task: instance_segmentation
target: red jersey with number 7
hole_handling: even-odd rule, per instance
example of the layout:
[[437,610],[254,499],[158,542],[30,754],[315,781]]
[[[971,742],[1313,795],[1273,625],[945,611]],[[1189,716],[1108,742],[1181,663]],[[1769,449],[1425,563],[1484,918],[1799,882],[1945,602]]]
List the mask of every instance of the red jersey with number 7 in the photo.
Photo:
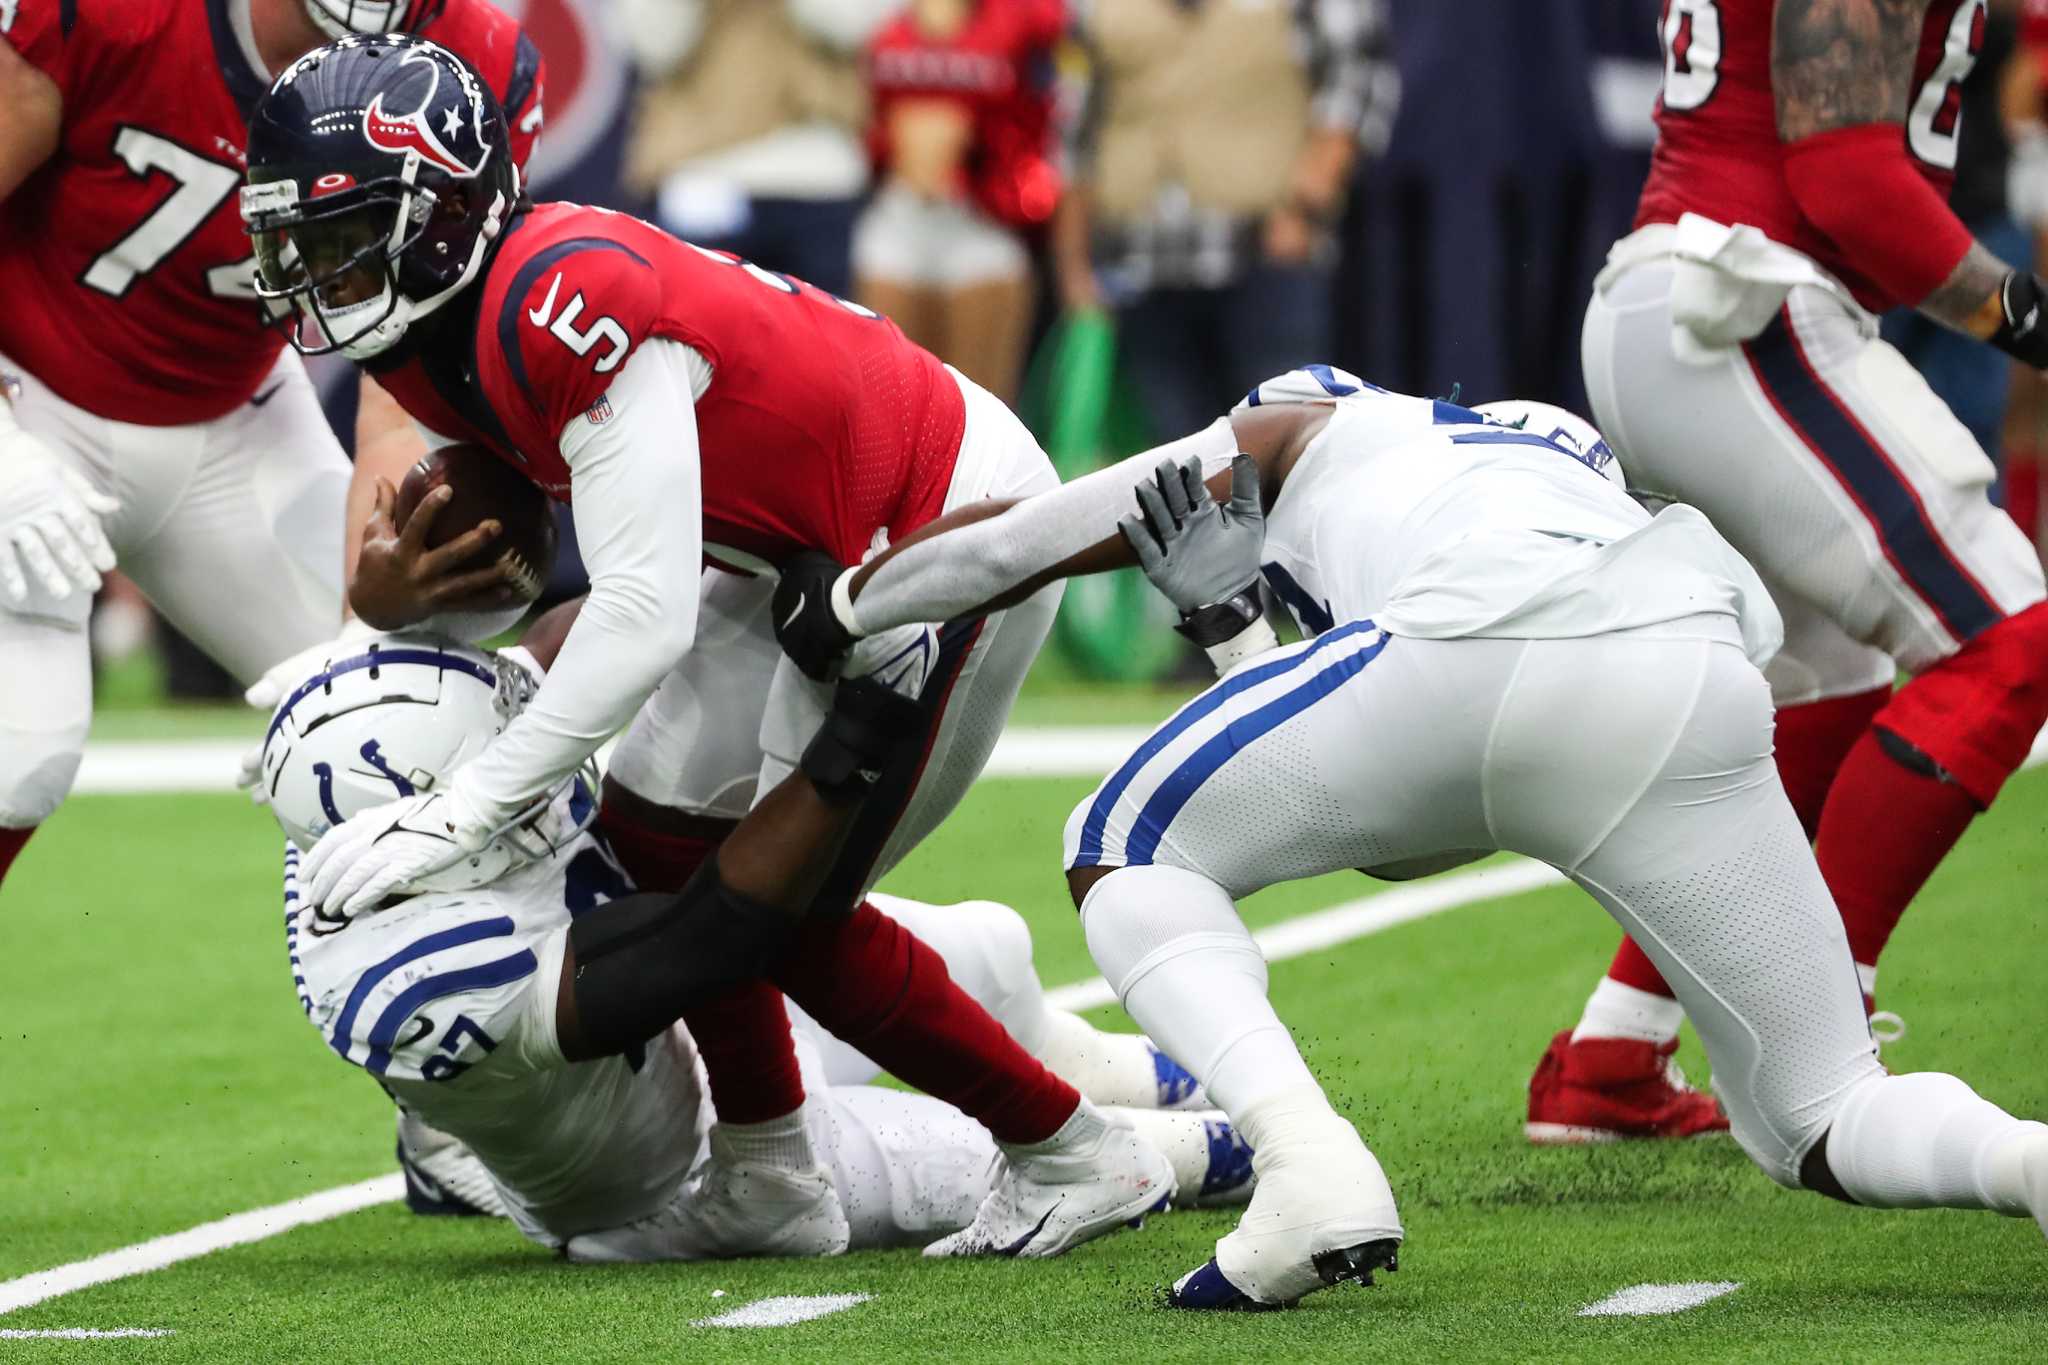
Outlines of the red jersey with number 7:
[[377,378],[419,422],[444,435],[484,443],[559,501],[570,501],[572,478],[558,447],[564,428],[580,415],[609,421],[608,389],[635,349],[654,337],[676,341],[699,352],[712,370],[708,388],[695,401],[706,557],[733,567],[782,563],[792,552],[810,547],[856,564],[882,537],[893,542],[942,512],[965,428],[964,394],[949,371],[884,317],[798,280],[675,238],[642,221],[608,210],[557,202],[515,217],[478,286],[474,324],[463,319],[458,335],[438,334],[417,359]]
[[[219,417],[249,400],[275,361],[284,339],[265,325],[253,291],[254,261],[236,200],[245,165],[246,115],[271,84],[252,53],[247,0],[0,0],[0,37],[55,83],[64,101],[59,146],[50,159],[0,205],[0,355],[79,407],[107,419],[147,425],[185,424]],[[543,74],[539,53],[514,20],[483,0],[452,0],[422,31],[475,66],[504,103],[513,131],[512,153],[522,164],[540,130]]]
[[[1650,173],[1639,203],[1636,224],[1672,223],[1689,211],[1725,224],[1747,224],[1810,256],[1842,280],[1865,305],[1879,311],[1900,304],[1855,267],[1802,213],[1785,184],[1770,69],[1774,0],[1664,0],[1659,31],[1665,60],[1662,88],[1656,111],[1658,134]],[[1923,20],[1903,137],[1913,163],[1944,197],[1953,181],[1960,127],[1960,88],[1982,44],[1985,0],[1931,0]],[[1874,47],[1867,60],[1882,60]]]

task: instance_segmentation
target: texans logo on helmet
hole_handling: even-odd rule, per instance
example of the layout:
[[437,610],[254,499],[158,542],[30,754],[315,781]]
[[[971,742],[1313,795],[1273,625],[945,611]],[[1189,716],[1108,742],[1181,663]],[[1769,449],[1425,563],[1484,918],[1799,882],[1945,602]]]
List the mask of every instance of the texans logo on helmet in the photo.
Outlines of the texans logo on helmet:
[[[432,107],[438,90],[439,68],[431,61],[419,55],[408,55],[401,65],[420,64],[426,66],[432,78],[418,109],[394,117],[384,109],[384,94],[380,90],[364,113],[364,136],[374,149],[391,153],[416,152],[424,160],[453,175],[472,179],[481,167],[468,164],[442,141],[443,135],[452,140],[462,134],[465,110],[451,105],[443,114],[443,127],[438,134],[423,114]],[[472,92],[467,115],[474,124],[477,116],[477,101]]]

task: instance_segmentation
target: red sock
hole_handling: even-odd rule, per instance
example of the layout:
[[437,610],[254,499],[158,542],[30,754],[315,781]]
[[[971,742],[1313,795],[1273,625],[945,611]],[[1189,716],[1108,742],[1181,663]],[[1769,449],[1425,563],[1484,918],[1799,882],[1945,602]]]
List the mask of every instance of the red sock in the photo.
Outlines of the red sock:
[[1907,906],[1977,813],[1978,804],[1960,785],[1912,770],[1885,752],[1877,731],[1872,729],[1852,749],[1831,792],[1821,819],[1815,857],[1842,915],[1856,963],[1873,966]]
[[2038,543],[2040,527],[2040,466],[2036,451],[2028,447],[2008,448],[2005,476],[2005,509],[2032,545]]
[[37,827],[33,826],[26,828],[0,828],[0,882],[4,882],[7,873]]
[[[764,979],[739,984],[718,997],[692,1007],[682,1015],[703,1060],[714,1107],[721,1122],[758,1123],[791,1113],[802,1104],[805,1094],[782,993]],[[657,829],[628,811],[631,805],[608,791],[599,826],[635,885],[644,890],[679,891],[737,822],[686,816],[663,809],[659,816],[674,829]]]
[[1029,1055],[983,1008],[952,981],[937,953],[865,901],[848,917],[813,916],[800,932],[796,946],[775,973],[778,984],[821,1024],[905,1082],[951,1104],[982,1123],[1000,1141],[1021,1145],[1047,1139],[1071,1116],[1081,1100],[1078,1092]]
[[1888,685],[1858,693],[1780,708],[1776,714],[1775,745],[1777,767],[1782,783],[1809,840],[1816,839],[1828,793],[1853,746],[1869,731],[1870,723],[1891,698],[1892,690]]
[[1674,994],[1654,965],[1632,939],[1625,936],[1606,974],[1608,978],[1633,988],[1672,999]]

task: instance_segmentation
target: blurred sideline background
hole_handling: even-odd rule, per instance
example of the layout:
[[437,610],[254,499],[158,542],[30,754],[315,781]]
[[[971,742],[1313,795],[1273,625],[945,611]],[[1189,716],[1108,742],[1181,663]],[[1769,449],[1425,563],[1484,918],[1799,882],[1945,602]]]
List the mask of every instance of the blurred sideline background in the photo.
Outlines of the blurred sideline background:
[[[1608,245],[1628,230],[1654,134],[1660,0],[797,0],[497,0],[526,23],[547,59],[546,130],[532,168],[534,196],[614,206],[875,307],[962,371],[1015,403],[1067,477],[1207,423],[1261,377],[1324,360],[1399,390],[1484,400],[1526,395],[1584,410],[1577,344],[1583,305]],[[2041,223],[2020,221],[2008,204],[2008,123],[2040,114],[2043,61],[2016,40],[2018,0],[1993,0],[1984,48],[1967,86],[1956,208],[1981,238],[2016,264],[2034,263]],[[2002,465],[2008,510],[2040,541],[2035,469],[2044,382],[1991,351],[1903,315],[1886,321],[1892,335]],[[1147,628],[1158,605],[1134,577],[1076,582],[1033,688],[1057,692],[1099,680],[1183,684],[1199,674],[1172,635]],[[102,733],[110,710],[232,698],[236,689],[115,574],[94,615]],[[357,379],[347,364],[312,362],[338,433],[352,447]],[[548,600],[583,590],[571,532]]]

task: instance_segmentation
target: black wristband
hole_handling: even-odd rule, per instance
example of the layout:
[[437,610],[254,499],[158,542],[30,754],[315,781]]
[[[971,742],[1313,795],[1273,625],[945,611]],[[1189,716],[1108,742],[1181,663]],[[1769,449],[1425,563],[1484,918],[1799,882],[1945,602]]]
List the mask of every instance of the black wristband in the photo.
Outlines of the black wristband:
[[836,687],[832,707],[822,727],[803,753],[799,766],[824,799],[838,804],[865,798],[889,761],[905,743],[922,738],[926,714],[916,702],[869,678],[842,680]]
[[2034,368],[2048,369],[2048,318],[2044,318],[2043,302],[2048,302],[2041,279],[2030,272],[2014,271],[2007,275],[2000,288],[2000,302],[2003,320],[1989,340],[1992,345]]
[[1227,598],[1198,608],[1184,614],[1176,630],[1197,646],[1207,649],[1233,639],[1264,616],[1255,584],[1248,584]]

